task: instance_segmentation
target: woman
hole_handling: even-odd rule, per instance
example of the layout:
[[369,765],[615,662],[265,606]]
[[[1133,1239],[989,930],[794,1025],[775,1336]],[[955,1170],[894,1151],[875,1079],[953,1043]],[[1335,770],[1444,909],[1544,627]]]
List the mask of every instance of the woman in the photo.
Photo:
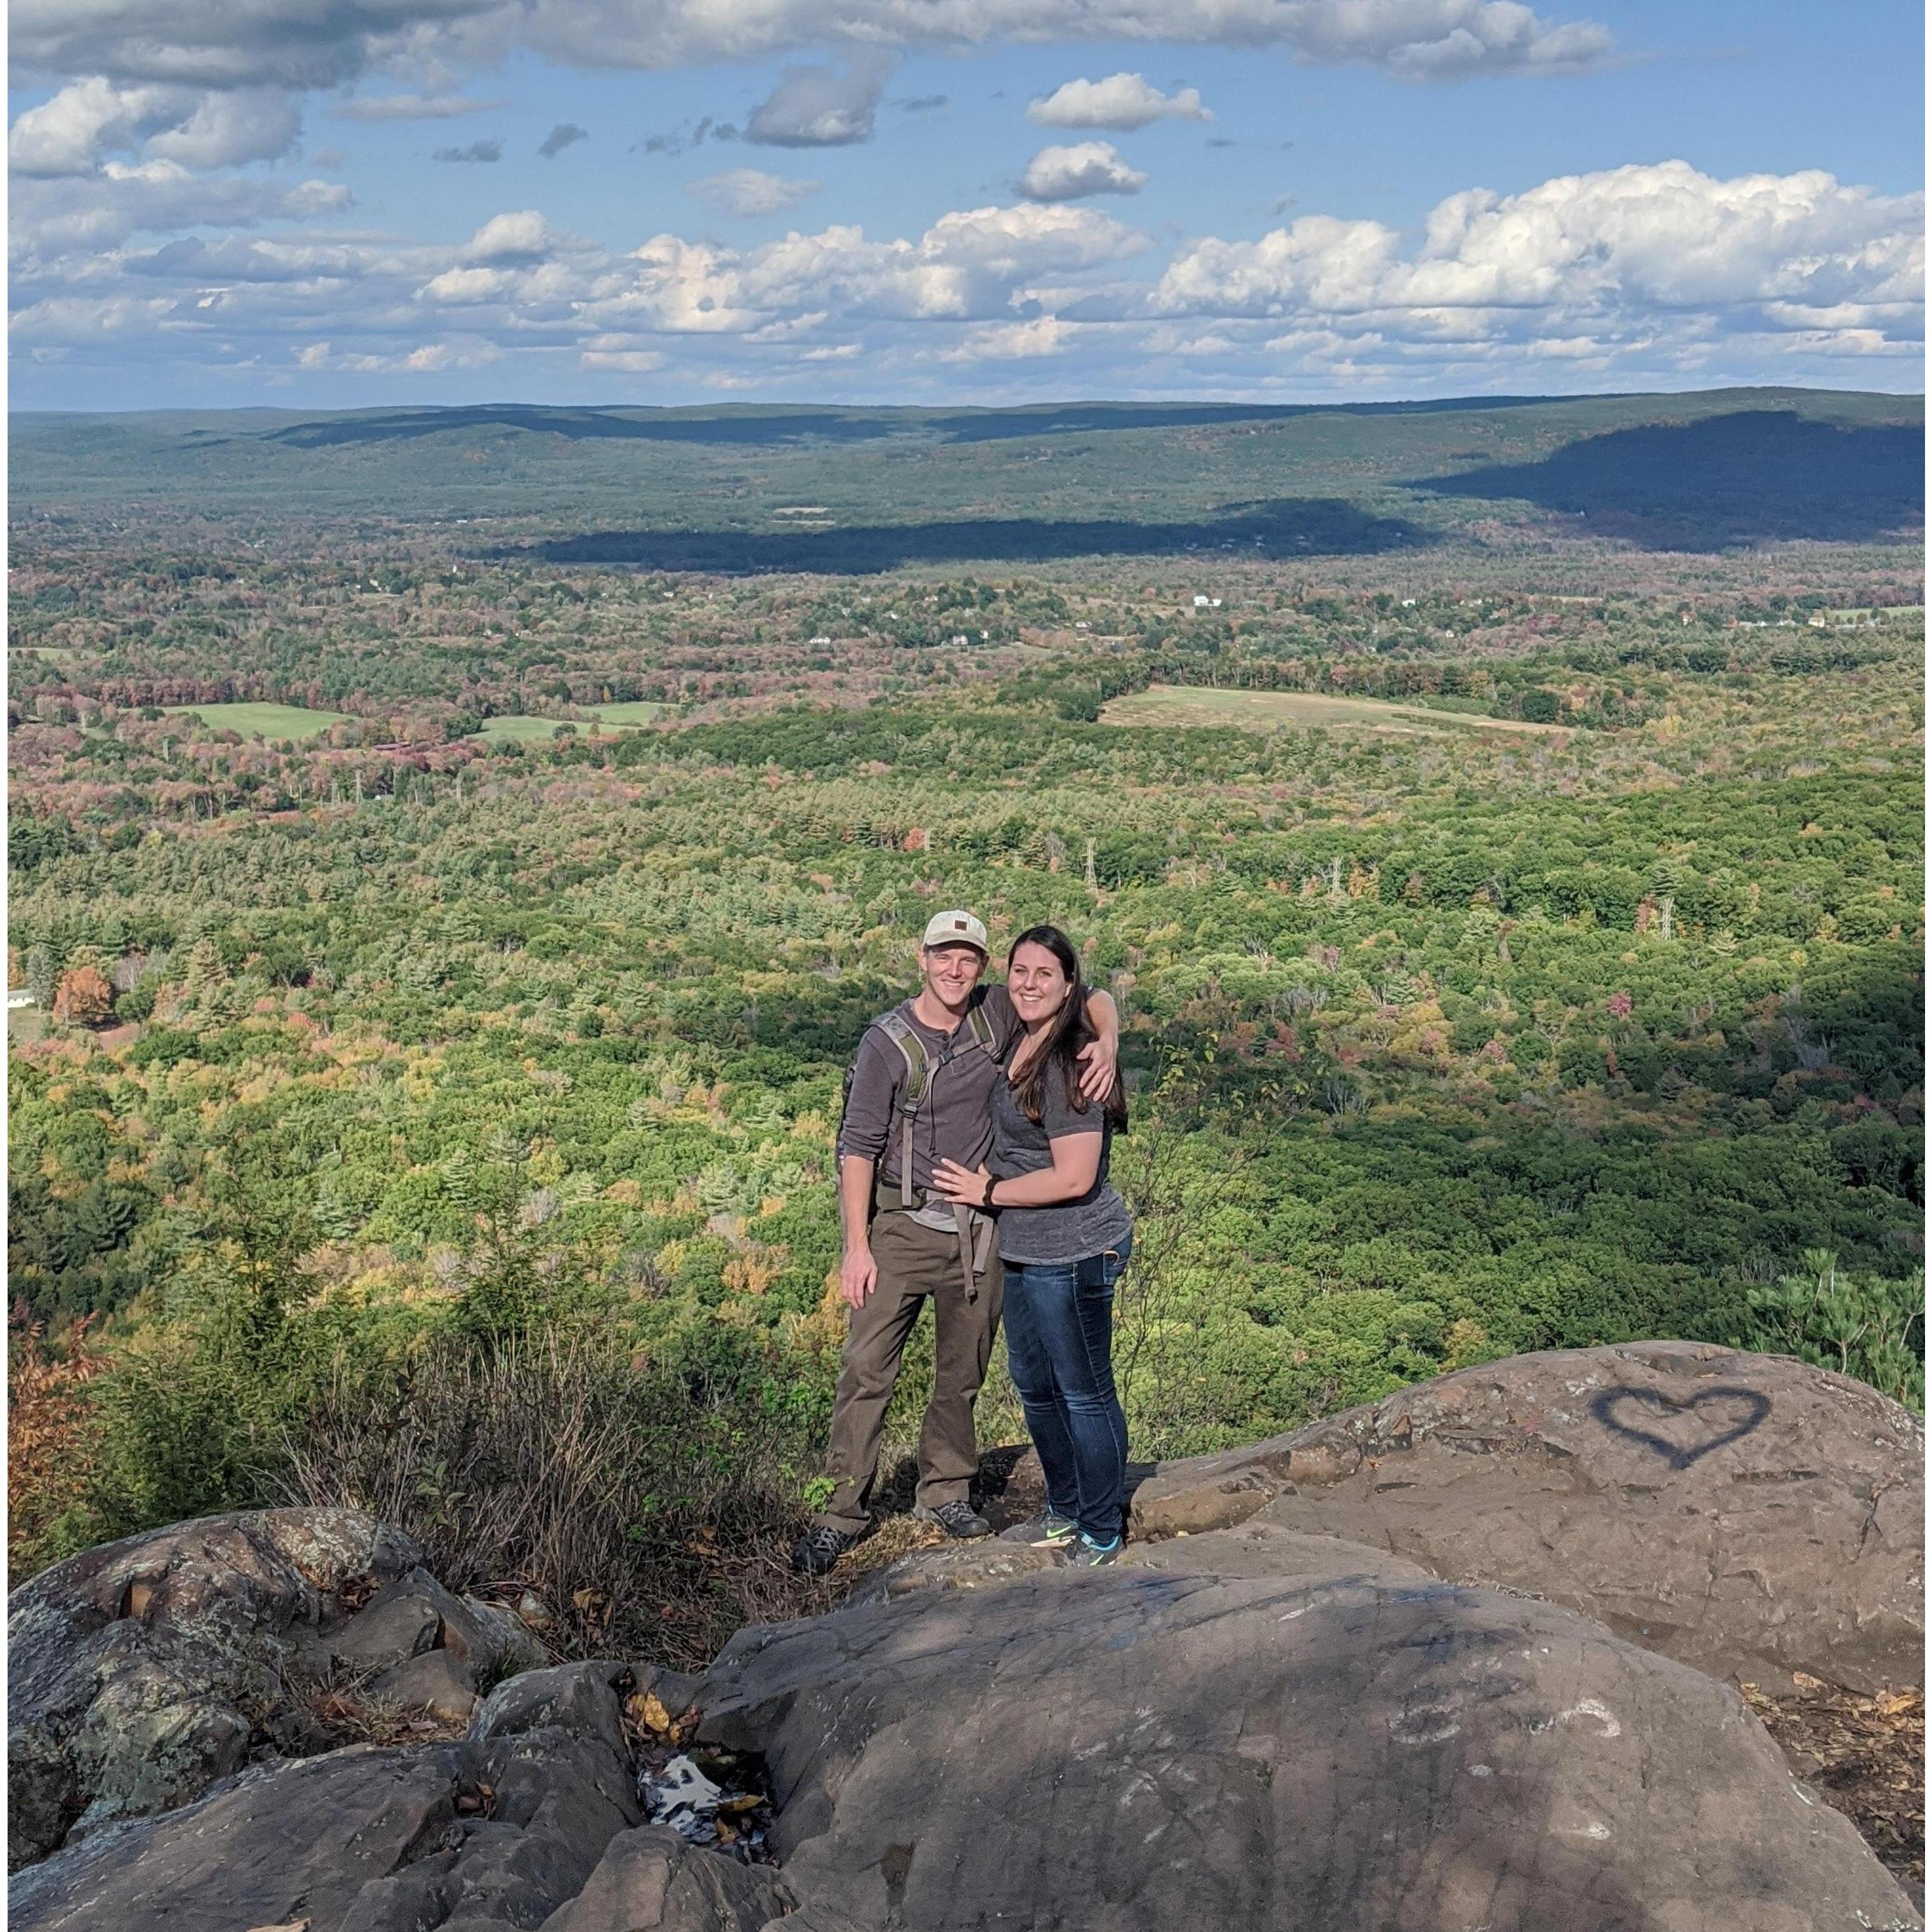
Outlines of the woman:
[[1079,1054],[1093,1038],[1078,954],[1060,929],[1042,925],[1021,934],[1010,952],[1006,987],[1024,1028],[993,1095],[994,1148],[989,1166],[970,1171],[948,1160],[934,1166],[934,1187],[951,1200],[998,1210],[1010,1369],[1045,1474],[1048,1504],[1036,1532],[1039,1540],[1064,1547],[1072,1564],[1096,1567],[1116,1560],[1123,1540],[1126,1430],[1110,1361],[1113,1288],[1130,1254],[1132,1216],[1107,1178],[1112,1136],[1126,1120],[1119,1082],[1104,1102],[1090,1105],[1081,1095]]

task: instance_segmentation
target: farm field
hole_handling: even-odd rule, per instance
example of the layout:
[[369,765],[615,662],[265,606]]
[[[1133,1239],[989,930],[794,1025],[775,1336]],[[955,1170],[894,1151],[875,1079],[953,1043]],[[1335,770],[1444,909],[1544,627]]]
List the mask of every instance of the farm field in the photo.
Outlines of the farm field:
[[519,715],[498,716],[487,719],[474,736],[488,742],[524,744],[545,742],[554,738],[564,721],[555,718]]
[[1101,722],[1114,725],[1164,728],[1226,727],[1249,731],[1357,727],[1412,735],[1441,735],[1469,729],[1532,734],[1564,731],[1567,727],[1436,710],[1379,700],[1346,698],[1318,693],[1227,689],[1156,685],[1111,701],[1101,712]]
[[242,702],[163,706],[170,715],[191,715],[212,728],[234,730],[248,738],[259,736],[266,740],[285,739],[300,740],[316,736],[344,720],[344,714],[271,702]]
[[633,701],[602,704],[591,707],[599,722],[605,726],[632,727],[652,722],[663,715],[668,707],[661,703],[649,700]]

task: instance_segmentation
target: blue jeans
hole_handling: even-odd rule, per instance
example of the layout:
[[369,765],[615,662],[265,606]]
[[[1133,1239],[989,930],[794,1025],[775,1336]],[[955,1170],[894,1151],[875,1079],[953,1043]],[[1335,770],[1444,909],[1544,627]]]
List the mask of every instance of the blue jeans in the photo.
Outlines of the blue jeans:
[[1097,1543],[1112,1542],[1123,1531],[1127,1432],[1112,1370],[1111,1348],[1114,1287],[1131,1252],[1131,1240],[1123,1240],[1118,1250],[1066,1263],[1009,1265],[1005,1270],[1004,1312],[1010,1370],[1044,1472],[1048,1507]]

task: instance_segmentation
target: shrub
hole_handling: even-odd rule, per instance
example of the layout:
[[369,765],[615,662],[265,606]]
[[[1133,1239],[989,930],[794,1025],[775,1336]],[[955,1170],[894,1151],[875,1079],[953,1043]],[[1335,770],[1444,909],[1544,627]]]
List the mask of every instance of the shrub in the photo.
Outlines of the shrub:
[[534,1590],[554,1620],[544,1633],[556,1648],[579,1656],[622,1654],[694,1666],[706,1661],[742,1623],[814,1609],[784,1565],[784,1544],[800,1525],[794,1458],[805,1447],[744,1376],[637,1358],[608,1334],[552,1330],[512,1337],[485,1351],[454,1333],[438,1337],[399,1368],[368,1372],[338,1364],[288,1436],[282,1494],[295,1502],[363,1509],[405,1530],[424,1545],[431,1569],[458,1590]]
[[17,1308],[9,1324],[8,1456],[9,1577],[16,1582],[86,1542],[86,1495],[93,1473],[94,1429],[89,1387],[106,1364],[92,1346],[86,1319],[72,1324],[57,1353],[46,1346],[44,1327]]
[[1840,1271],[1834,1252],[1816,1249],[1805,1252],[1806,1275],[1780,1276],[1774,1286],[1750,1290],[1748,1326],[1740,1346],[1768,1352],[1781,1353],[1864,1380],[1910,1408],[1922,1413],[1924,1404],[1924,1271],[1900,1281]]

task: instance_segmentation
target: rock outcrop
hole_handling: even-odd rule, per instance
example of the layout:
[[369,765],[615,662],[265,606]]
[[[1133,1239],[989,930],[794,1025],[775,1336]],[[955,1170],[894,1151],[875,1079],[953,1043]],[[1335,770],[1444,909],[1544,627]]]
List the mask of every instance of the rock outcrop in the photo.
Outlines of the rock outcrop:
[[1656,1342],[1519,1357],[1446,1376],[1281,1437],[1221,1454],[1161,1465],[1136,1492],[1136,1534],[1154,1539],[1189,1535],[1164,1561],[1174,1567],[1217,1568],[1198,1545],[1230,1527],[1349,1539],[1420,1565],[1436,1577],[1532,1594],[1592,1616],[1619,1636],[1718,1676],[1787,1685],[1794,1671],[1858,1692],[1923,1682],[1924,1493],[1923,1424],[1864,1384],[1793,1360],[1686,1342]]
[[[86,1553],[15,1593],[13,1807],[27,1864],[10,1885],[10,1922],[31,1932],[951,1932],[1018,1924],[1066,1932],[1804,1932],[1922,1928],[1918,1912],[1846,1820],[1801,1784],[1737,1690],[1664,1650],[1694,1651],[1712,1672],[1770,1660],[1902,1676],[1918,1532],[1903,1516],[1922,1482],[1916,1425],[1866,1390],[1790,1363],[1660,1343],[1522,1359],[1452,1376],[1270,1444],[1159,1469],[1136,1498],[1144,1537],[1112,1570],[1067,1571],[1047,1552],[1004,1544],[924,1551],[884,1570],[832,1616],[745,1630],[698,1678],[607,1661],[533,1666],[482,1688],[531,1646],[508,1613],[445,1591],[405,1538],[343,1512],[265,1511],[185,1525]],[[275,1700],[302,1670],[441,1714],[447,1731],[416,1744],[314,1750]],[[713,1793],[683,1750],[750,1789],[759,1828],[697,1846],[644,1816],[666,1767]]]
[[497,1932],[544,1926],[551,1932],[754,1932],[788,1916],[796,1901],[777,1874],[690,1846],[675,1832],[642,1823],[622,1704],[641,1682],[628,1666],[612,1661],[539,1670],[509,1679],[483,1702],[462,1741],[402,1749],[365,1745],[238,1774],[178,1810],[101,1828],[16,1876],[10,1888],[10,1924],[24,1932],[240,1932],[240,1928],[304,1926],[316,1932]]
[[946,1590],[740,1634],[706,1678],[701,1737],[766,1754],[786,1882],[805,1900],[836,1900],[862,1926],[938,1931],[1016,1924],[1134,1932],[1306,1926],[1330,1932],[1429,1932],[1485,1925],[1528,1932],[1696,1927],[1699,1932],[1797,1932],[1918,1923],[1908,1902],[1846,1820],[1800,1790],[1736,1692],[1553,1606],[1454,1586],[1195,1576],[1120,1570],[1016,1576],[991,1588]]
[[[541,1662],[542,1651],[510,1613],[448,1592],[422,1568],[422,1552],[409,1538],[367,1516],[344,1510],[274,1509],[190,1522],[98,1547],[44,1571],[13,1594],[9,1606],[9,1868],[54,1850],[76,1826],[83,1831],[182,1805],[261,1754],[314,1748],[290,1692],[296,1680],[322,1681],[340,1668],[392,1674],[381,1695],[436,1709],[460,1724],[474,1696],[473,1670],[500,1658],[513,1665]],[[394,1682],[398,1667],[445,1648],[450,1654],[433,1682]]]

